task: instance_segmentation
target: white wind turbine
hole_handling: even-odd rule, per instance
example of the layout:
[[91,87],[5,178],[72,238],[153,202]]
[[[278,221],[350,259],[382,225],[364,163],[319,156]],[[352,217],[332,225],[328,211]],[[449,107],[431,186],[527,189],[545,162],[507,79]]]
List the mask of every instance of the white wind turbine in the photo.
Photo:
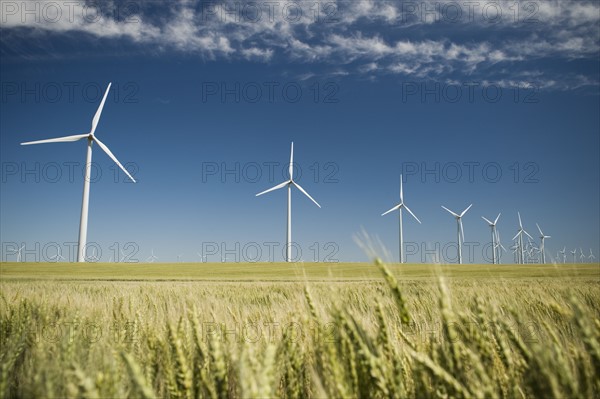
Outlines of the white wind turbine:
[[291,144],[291,151],[289,169],[289,175],[290,179],[271,188],[255,195],[258,196],[265,194],[269,192],[277,190],[284,187],[287,187],[288,196],[287,205],[287,215],[286,256],[286,262],[291,262],[292,239],[291,234],[291,187],[294,186],[297,188],[320,208],[322,208],[300,185],[293,180],[293,141]]
[[591,262],[589,263],[594,262],[592,261],[596,258],[595,257],[592,252],[592,250],[590,247],[590,253],[588,257],[589,261]]
[[499,242],[499,236],[496,229],[496,225],[498,221],[501,214],[499,213],[496,219],[492,222],[486,218],[482,216],[482,219],[488,223],[491,228],[492,240],[492,256],[493,264],[498,264],[499,252],[498,247],[502,245]]
[[404,204],[403,195],[403,188],[402,175],[400,175],[400,203],[381,215],[383,216],[387,214],[396,210],[399,210],[399,255],[400,263],[404,263],[403,244],[403,223],[402,212],[403,208],[405,209],[421,224],[420,220],[416,217],[414,213]]
[[585,259],[585,256],[581,247],[580,248],[580,259],[581,263],[583,263]]
[[545,264],[546,263],[545,258],[545,239],[550,238],[552,237],[550,236],[546,236],[542,231],[539,225],[536,222],[536,225],[540,233],[540,238],[541,242],[539,250],[541,254],[541,263]]
[[21,262],[22,260],[22,251],[25,247],[25,245],[23,245],[18,249],[17,254],[17,262]]
[[566,263],[566,247],[564,247],[563,250],[559,251],[559,254],[561,254],[563,259],[563,264]]
[[151,263],[153,263],[159,258],[154,255],[153,248],[151,251],[151,256],[148,257],[147,260],[148,261]]
[[573,263],[576,263],[576,252],[577,252],[575,248],[573,251],[568,251],[572,254],[573,258]]
[[462,243],[464,240],[464,231],[462,222],[462,218],[466,213],[472,206],[472,204],[463,211],[460,215],[454,212],[443,206],[442,207],[456,218],[457,222],[457,232],[458,254],[458,263],[462,265]]
[[123,171],[134,183],[135,180],[112,153],[109,148],[98,139],[94,134],[96,130],[111,84],[109,83],[103,98],[92,121],[91,131],[89,133],[35,141],[20,143],[23,145],[62,142],[70,142],[77,141],[81,139],[87,139],[87,151],[85,173],[83,194],[79,234],[77,262],[85,262],[85,249],[87,237],[88,211],[91,174],[92,152],[92,144],[95,142]]
[[520,262],[521,264],[525,263],[525,248],[523,242],[523,234],[527,235],[529,238],[533,239],[533,238],[530,234],[525,231],[522,225],[522,222],[519,211],[518,213],[519,225],[519,229],[517,233],[513,238],[513,240],[518,239],[519,252],[518,253]]

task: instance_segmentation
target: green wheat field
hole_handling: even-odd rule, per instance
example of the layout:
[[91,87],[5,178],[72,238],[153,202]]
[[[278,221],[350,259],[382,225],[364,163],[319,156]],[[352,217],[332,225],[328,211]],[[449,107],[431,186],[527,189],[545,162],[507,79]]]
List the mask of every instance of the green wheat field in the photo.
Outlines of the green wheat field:
[[0,263],[0,398],[274,398],[535,398],[600,398],[600,264],[530,265],[387,265],[377,261],[371,264],[84,264]]

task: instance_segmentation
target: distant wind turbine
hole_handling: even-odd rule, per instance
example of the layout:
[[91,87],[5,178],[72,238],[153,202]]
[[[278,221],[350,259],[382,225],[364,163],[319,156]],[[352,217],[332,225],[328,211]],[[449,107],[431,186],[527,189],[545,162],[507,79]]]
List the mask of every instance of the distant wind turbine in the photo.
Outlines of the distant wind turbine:
[[17,252],[17,262],[21,262],[22,260],[22,251],[25,247],[25,245],[24,245],[20,247]]
[[258,196],[286,187],[287,187],[288,198],[287,203],[287,219],[286,250],[286,262],[291,262],[292,238],[291,227],[291,187],[294,186],[298,189],[312,201],[320,208],[322,208],[300,185],[293,180],[293,141],[291,144],[291,151],[289,169],[289,175],[290,179],[271,188],[257,194],[255,195]]
[[533,239],[533,237],[528,233],[524,230],[522,223],[521,217],[519,211],[518,213],[519,225],[519,229],[517,233],[513,238],[513,240],[518,239],[519,250],[518,254],[520,255],[520,262],[518,262],[522,264],[525,263],[525,249],[523,241],[523,234],[527,235],[529,238]]
[[595,257],[592,252],[592,250],[590,247],[590,253],[588,257],[589,261],[592,262],[594,262],[592,261],[596,258]]
[[457,221],[457,232],[458,254],[458,263],[462,265],[462,243],[464,240],[464,231],[462,222],[462,218],[466,213],[472,206],[472,204],[463,211],[460,215],[454,212],[443,206],[441,207],[444,209],[455,217]]
[[499,213],[496,219],[492,222],[486,218],[482,216],[482,219],[487,222],[491,229],[492,241],[492,258],[493,264],[497,264],[499,256],[498,252],[498,248],[501,244],[499,242],[499,236],[496,229],[496,225],[498,221],[501,214]]
[[21,145],[26,145],[61,142],[73,142],[82,139],[87,139],[87,151],[85,173],[83,194],[79,234],[77,262],[85,262],[85,249],[87,237],[88,213],[92,158],[92,144],[95,142],[123,171],[134,183],[135,180],[112,153],[109,148],[98,139],[94,134],[96,130],[111,84],[109,83],[103,98],[97,111],[93,118],[90,132],[85,134],[76,135],[21,143]]
[[414,213],[404,204],[403,193],[403,188],[402,175],[400,175],[400,203],[389,210],[383,213],[382,216],[399,209],[399,254],[400,264],[405,262],[403,251],[403,223],[402,212],[403,208],[407,210],[417,221],[421,224],[420,220],[416,217]]
[[580,261],[583,263],[585,260],[585,256],[581,247],[580,248]]
[[546,236],[542,231],[539,225],[536,222],[536,225],[540,233],[540,238],[541,242],[539,250],[540,250],[541,256],[541,263],[545,264],[546,263],[545,256],[545,239],[550,238],[552,237],[550,236]]
[[561,254],[563,259],[563,264],[566,263],[566,247],[564,247],[563,250],[559,251],[559,254]]
[[573,263],[576,263],[576,252],[577,252],[575,248],[574,250],[569,252],[572,254],[573,258]]
[[151,256],[148,257],[147,260],[148,261],[151,263],[153,263],[159,258],[154,255],[153,248],[151,251]]

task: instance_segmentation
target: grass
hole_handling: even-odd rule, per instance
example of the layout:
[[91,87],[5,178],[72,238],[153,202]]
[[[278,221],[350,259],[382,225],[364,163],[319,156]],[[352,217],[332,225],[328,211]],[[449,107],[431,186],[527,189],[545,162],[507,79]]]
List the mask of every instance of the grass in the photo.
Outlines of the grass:
[[[381,274],[372,264],[364,263],[182,263],[99,263],[89,264],[67,263],[14,263],[0,263],[0,278],[5,279],[21,279],[126,280],[230,280],[267,281],[280,280],[287,281],[318,280],[366,280],[381,279]],[[562,278],[600,278],[600,268],[597,262],[577,264],[545,265],[536,264],[522,265],[507,264],[497,265],[484,264],[448,265],[440,266],[429,264],[392,264],[387,266],[391,271],[402,278],[419,279],[429,279],[441,273],[447,278]]]
[[0,398],[35,397],[137,397],[193,398],[204,397],[265,398],[356,397],[591,398],[600,396],[600,266],[596,264],[564,265],[473,265],[293,264],[97,264],[93,265],[2,263],[0,267]]

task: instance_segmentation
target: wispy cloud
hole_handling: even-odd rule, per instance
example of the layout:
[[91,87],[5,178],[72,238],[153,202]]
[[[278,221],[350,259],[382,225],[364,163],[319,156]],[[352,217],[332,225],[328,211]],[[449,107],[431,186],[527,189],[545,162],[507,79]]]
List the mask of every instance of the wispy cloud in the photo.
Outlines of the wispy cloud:
[[[335,0],[316,2],[312,0],[244,3],[232,0],[210,1],[196,1],[184,0],[166,5],[154,2],[125,2],[87,3],[83,1],[16,1],[2,0],[0,10],[1,45],[9,48],[14,38],[25,38],[29,41],[53,40],[59,34],[63,39],[82,41],[98,39],[127,41],[132,45],[164,52],[175,51],[196,54],[206,59],[249,60],[255,62],[290,62],[307,64],[311,74],[317,73],[314,64],[345,65],[344,70],[357,74],[397,74],[410,78],[450,79],[459,76],[509,82],[501,71],[512,70],[515,77],[535,69],[542,69],[544,73],[536,76],[550,88],[560,88],[550,83],[560,81],[564,70],[542,61],[549,58],[554,61],[591,60],[597,62],[600,49],[600,4],[596,1],[532,0],[501,0],[474,2],[414,1]],[[598,85],[598,75],[580,73],[579,84]]]

